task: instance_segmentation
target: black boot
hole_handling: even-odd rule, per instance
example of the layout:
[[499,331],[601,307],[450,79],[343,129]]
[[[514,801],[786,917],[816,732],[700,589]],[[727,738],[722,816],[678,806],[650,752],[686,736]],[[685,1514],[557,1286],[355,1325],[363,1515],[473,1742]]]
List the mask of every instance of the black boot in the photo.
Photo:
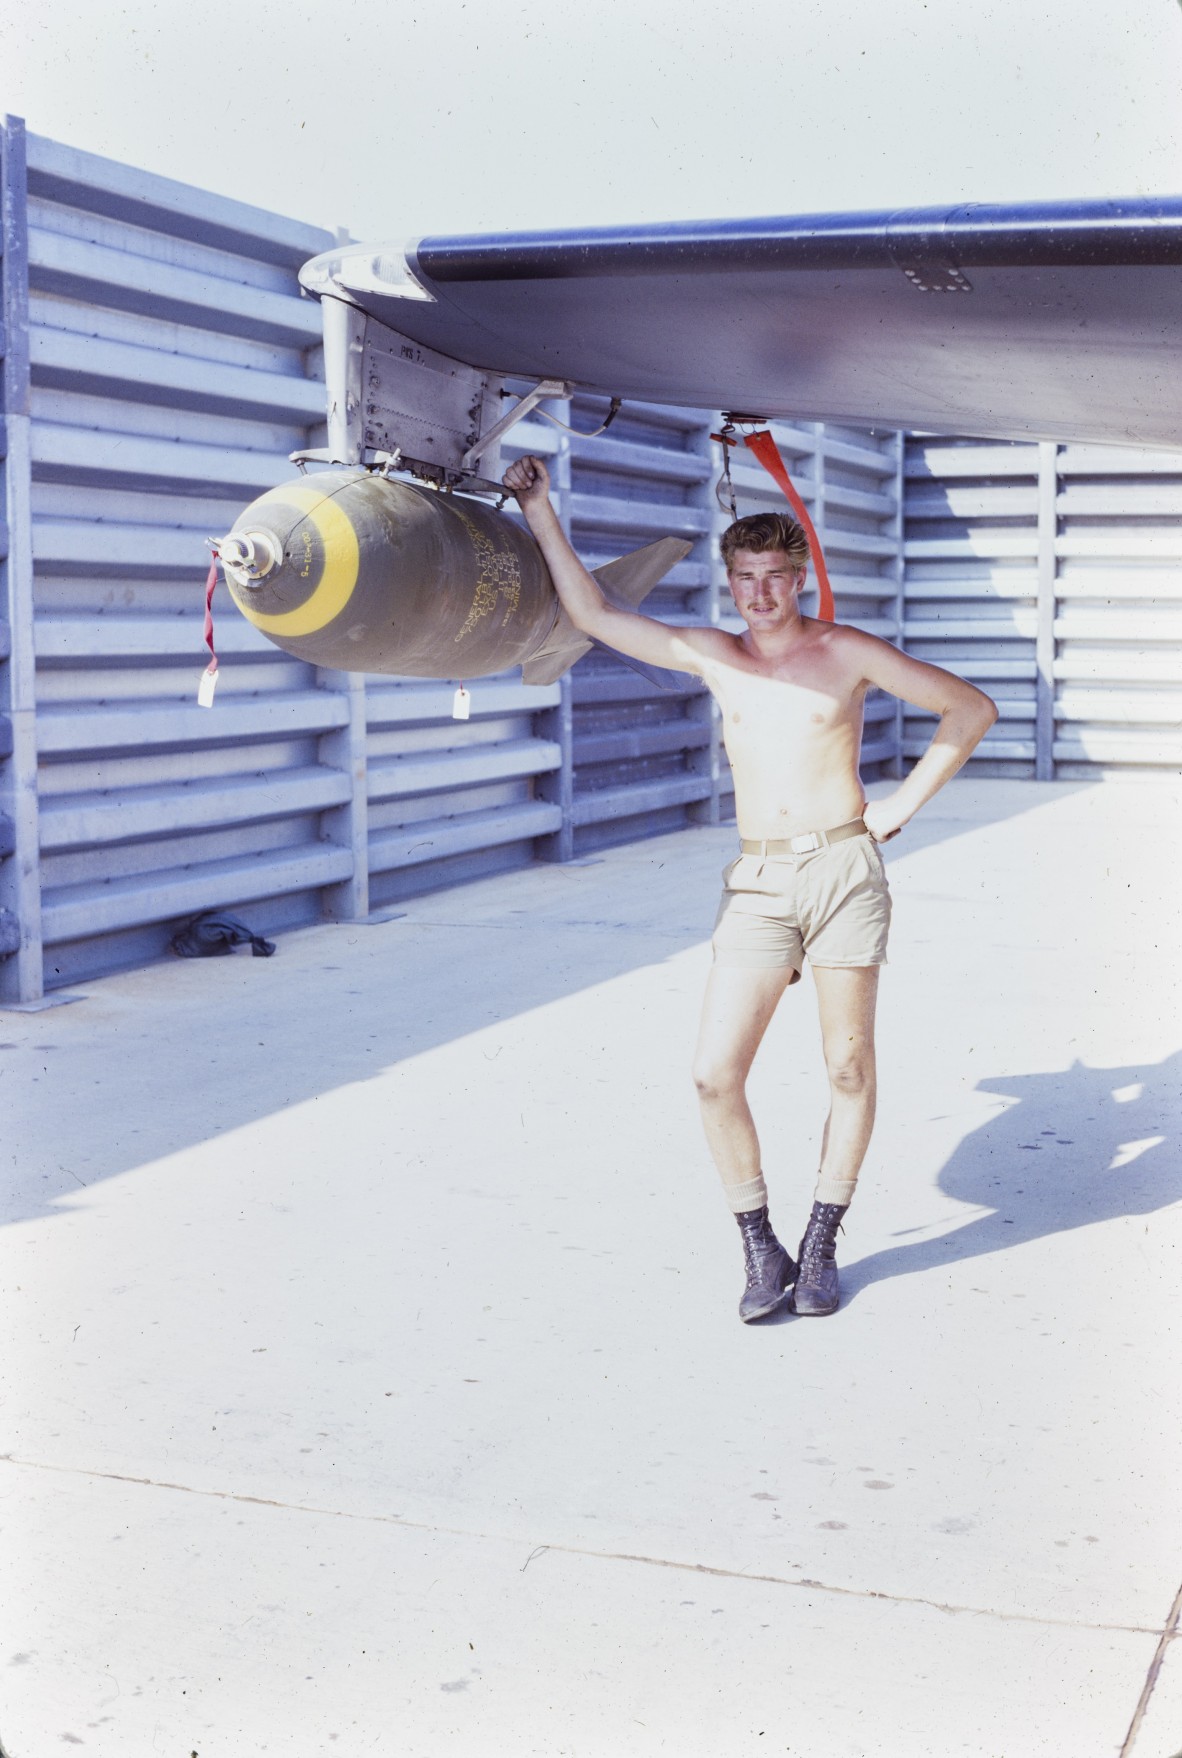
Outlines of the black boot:
[[796,1265],[776,1237],[769,1220],[768,1207],[739,1213],[735,1217],[742,1235],[747,1281],[739,1308],[740,1319],[748,1323],[787,1307],[796,1273]]
[[800,1316],[825,1316],[836,1310],[839,1304],[839,1279],[835,1259],[836,1233],[848,1206],[815,1202],[800,1247],[800,1265],[793,1300],[793,1309]]

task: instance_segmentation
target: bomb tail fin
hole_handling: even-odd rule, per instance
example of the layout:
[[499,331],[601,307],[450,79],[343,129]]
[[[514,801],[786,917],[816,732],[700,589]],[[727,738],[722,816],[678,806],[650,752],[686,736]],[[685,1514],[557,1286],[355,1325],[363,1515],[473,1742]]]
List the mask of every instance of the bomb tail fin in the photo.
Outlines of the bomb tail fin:
[[[685,558],[692,547],[692,542],[667,536],[591,570],[607,601],[618,609],[636,609],[672,567]],[[562,608],[545,645],[522,666],[522,679],[526,684],[539,685],[553,683],[593,646],[604,646],[578,630]],[[617,653],[618,658],[651,681],[665,688],[674,674]]]

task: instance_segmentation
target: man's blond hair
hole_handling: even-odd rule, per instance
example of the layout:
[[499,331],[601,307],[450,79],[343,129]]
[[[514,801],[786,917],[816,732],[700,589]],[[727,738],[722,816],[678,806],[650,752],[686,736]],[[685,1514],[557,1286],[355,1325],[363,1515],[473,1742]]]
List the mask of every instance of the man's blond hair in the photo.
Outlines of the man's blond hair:
[[778,550],[785,552],[792,567],[807,567],[810,557],[808,538],[801,524],[793,518],[775,512],[765,512],[738,519],[727,528],[720,540],[721,554],[728,573],[732,570],[735,553],[741,549],[760,554]]

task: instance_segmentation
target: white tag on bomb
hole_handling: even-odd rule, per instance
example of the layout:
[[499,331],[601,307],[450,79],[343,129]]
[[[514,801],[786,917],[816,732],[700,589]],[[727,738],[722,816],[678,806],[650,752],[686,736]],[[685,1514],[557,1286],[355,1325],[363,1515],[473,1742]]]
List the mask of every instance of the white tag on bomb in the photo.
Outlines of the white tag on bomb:
[[207,669],[202,673],[197,697],[198,705],[207,708],[211,708],[213,704],[215,691],[218,679],[218,670]]
[[452,718],[459,720],[467,720],[470,715],[470,707],[471,699],[470,694],[465,687],[461,684],[455,693],[453,701]]

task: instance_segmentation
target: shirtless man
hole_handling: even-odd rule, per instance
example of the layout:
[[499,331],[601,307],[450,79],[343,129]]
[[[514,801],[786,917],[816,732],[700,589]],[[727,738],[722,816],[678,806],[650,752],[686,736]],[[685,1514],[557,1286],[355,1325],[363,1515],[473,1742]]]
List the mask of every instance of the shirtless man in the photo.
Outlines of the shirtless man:
[[[834,1312],[840,1299],[835,1250],[837,1228],[852,1198],[873,1125],[876,1093],[874,1023],[879,967],[885,962],[890,900],[879,844],[891,839],[960,768],[998,715],[993,700],[969,683],[860,630],[803,616],[798,603],[809,559],[808,539],[797,521],[770,512],[739,520],[724,533],[721,544],[730,590],[747,630],[738,636],[714,627],[677,627],[612,607],[574,554],[550,502],[548,473],[540,459],[525,456],[504,475],[543,554],[560,599],[577,628],[627,656],[700,676],[718,703],[733,774],[741,852],[726,870],[694,1067],[705,1132],[743,1241],[747,1275],[739,1316],[747,1323],[790,1306],[801,1316]],[[812,1212],[795,1263],[771,1230],[758,1139],[744,1089],[755,1054],[784,990],[799,980],[805,952],[812,967],[831,1097]],[[927,752],[888,797],[867,804],[858,769],[864,698],[872,685],[940,716]]]

